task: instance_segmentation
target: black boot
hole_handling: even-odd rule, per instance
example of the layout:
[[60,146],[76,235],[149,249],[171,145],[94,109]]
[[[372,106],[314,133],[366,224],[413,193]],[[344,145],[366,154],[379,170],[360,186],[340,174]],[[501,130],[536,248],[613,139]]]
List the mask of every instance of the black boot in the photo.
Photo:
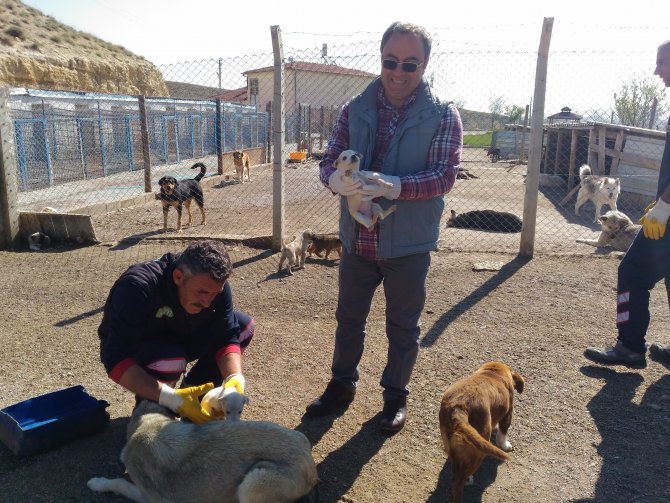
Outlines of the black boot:
[[354,399],[356,388],[338,380],[331,380],[327,386],[325,391],[320,397],[309,404],[306,409],[307,415],[318,417],[330,414],[347,405]]
[[394,433],[399,431],[404,427],[407,416],[407,401],[406,396],[392,400],[386,401],[383,408],[380,420],[380,425],[381,429],[387,432]]

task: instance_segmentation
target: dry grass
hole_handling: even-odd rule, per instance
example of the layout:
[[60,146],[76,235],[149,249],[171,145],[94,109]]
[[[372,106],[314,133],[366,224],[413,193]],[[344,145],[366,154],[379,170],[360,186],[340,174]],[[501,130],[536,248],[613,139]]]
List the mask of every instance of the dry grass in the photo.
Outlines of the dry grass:
[[4,0],[0,15],[0,25],[4,26],[0,35],[0,54],[22,52],[38,53],[47,56],[62,56],[66,53],[68,57],[90,59],[92,54],[102,59],[115,59],[121,61],[146,61],[143,57],[134,54],[123,47],[100,39],[90,34],[74,29],[39,11],[16,0]]

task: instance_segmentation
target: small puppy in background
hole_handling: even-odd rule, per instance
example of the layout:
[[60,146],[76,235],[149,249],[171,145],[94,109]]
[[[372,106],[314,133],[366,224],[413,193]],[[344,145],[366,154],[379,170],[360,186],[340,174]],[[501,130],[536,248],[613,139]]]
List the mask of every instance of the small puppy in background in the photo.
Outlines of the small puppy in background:
[[238,150],[233,152],[233,156],[235,168],[240,183],[244,184],[244,175],[246,170],[247,180],[251,182],[250,173],[250,159],[248,154],[242,151]]
[[[358,222],[369,230],[371,230],[378,220],[385,218],[396,210],[396,205],[392,205],[385,211],[380,204],[369,201],[364,201],[362,194],[347,196],[347,204],[350,215]],[[363,187],[369,184],[370,181],[377,184],[387,186],[391,188],[392,184],[379,179],[371,180],[365,178],[359,174],[359,170],[361,154],[352,150],[345,150],[339,156],[333,165],[341,174],[340,177],[348,177],[360,181]]]
[[496,147],[491,147],[487,149],[487,156],[491,158],[491,162],[495,163],[496,162],[500,160],[500,149]]
[[232,388],[226,390],[221,386],[211,389],[202,399],[201,402],[202,409],[215,419],[223,419],[231,421],[239,421],[244,407],[249,401],[247,396],[238,392]]
[[589,166],[585,164],[581,166],[579,173],[580,177],[580,187],[575,205],[575,215],[579,215],[579,210],[587,201],[591,201],[595,207],[595,211],[594,222],[598,222],[602,206],[606,204],[613,210],[617,210],[617,200],[620,193],[620,181],[618,178],[593,175]]
[[280,273],[285,262],[286,262],[286,271],[289,275],[293,275],[292,268],[303,268],[306,254],[310,242],[309,237],[312,233],[310,229],[306,229],[295,237],[290,243],[286,243],[282,237],[282,245],[280,261],[279,262],[278,273]]
[[[522,375],[501,362],[488,362],[481,366],[475,373],[456,382],[447,388],[442,399],[439,414],[440,432],[444,451],[451,460],[452,468],[452,503],[461,503],[464,485],[472,483],[473,476],[487,455],[503,460],[511,459],[507,453],[513,449],[507,438],[507,433],[512,421],[514,389],[521,394],[524,387],[524,379]],[[496,446],[490,442],[491,434],[497,427]]]
[[316,255],[317,257],[322,258],[322,253],[325,252],[325,259],[327,260],[331,252],[337,252],[339,258],[341,255],[342,244],[338,234],[335,233],[331,234],[326,234],[310,233],[308,236],[310,243],[307,249],[308,256]]
[[39,251],[43,249],[51,246],[51,238],[46,234],[42,232],[36,232],[28,236],[28,242],[30,251]]
[[206,172],[206,166],[202,163],[195,163],[190,169],[200,168],[200,173],[196,175],[193,179],[179,180],[171,176],[164,176],[159,181],[159,192],[155,194],[155,198],[161,201],[163,209],[164,223],[163,232],[167,233],[167,226],[168,212],[170,207],[174,207],[177,211],[178,216],[176,232],[182,232],[182,211],[185,206],[188,216],[188,221],[187,225],[191,225],[192,221],[192,216],[190,208],[191,203],[194,199],[201,212],[201,225],[206,225],[206,217],[204,207],[204,197],[202,189],[199,182],[204,176]]
[[620,211],[616,210],[610,210],[598,218],[601,224],[602,228],[601,232],[597,240],[585,239],[577,239],[576,242],[588,244],[597,247],[610,247],[617,251],[626,252],[629,248],[642,226],[633,222],[627,215]]

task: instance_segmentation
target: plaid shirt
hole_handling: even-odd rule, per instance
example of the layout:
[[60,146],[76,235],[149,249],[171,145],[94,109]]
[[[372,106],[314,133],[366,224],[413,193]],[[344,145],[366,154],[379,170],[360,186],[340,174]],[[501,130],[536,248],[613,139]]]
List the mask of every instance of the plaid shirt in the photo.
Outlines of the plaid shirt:
[[[454,185],[459,168],[462,149],[462,140],[463,134],[460,116],[455,106],[451,104],[446,107],[437,132],[434,137],[428,153],[426,170],[401,177],[401,191],[398,199],[407,200],[422,200],[448,193]],[[384,97],[383,87],[381,86],[377,97],[378,113],[378,120],[371,171],[381,172],[384,158],[391,140],[398,126],[404,118],[409,107],[416,100],[416,90],[400,109],[393,108]],[[343,106],[336,123],[325,154],[320,166],[320,180],[327,188],[329,176],[335,171],[333,164],[341,152],[348,148],[349,133],[348,118],[349,102]],[[359,226],[359,232],[354,253],[368,259],[376,259],[378,252],[379,224],[377,223],[370,232],[363,226]]]

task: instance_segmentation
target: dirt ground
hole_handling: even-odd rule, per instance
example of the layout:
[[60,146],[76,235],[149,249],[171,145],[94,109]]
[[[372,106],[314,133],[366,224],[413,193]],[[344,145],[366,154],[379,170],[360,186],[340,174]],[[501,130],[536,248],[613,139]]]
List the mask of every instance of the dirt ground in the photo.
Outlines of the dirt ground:
[[[204,180],[208,225],[187,227],[182,234],[174,234],[175,212],[169,213],[169,234],[161,234],[162,216],[158,203],[150,198],[138,206],[110,206],[108,211],[91,214],[101,245],[76,249],[58,246],[42,252],[0,251],[4,279],[0,287],[1,407],[71,385],[82,384],[94,397],[107,401],[111,421],[100,433],[31,457],[17,457],[0,444],[0,502],[69,502],[122,501],[118,496],[92,494],[85,482],[93,476],[115,477],[124,473],[119,456],[134,399],[106,377],[98,358],[97,328],[106,296],[114,280],[129,264],[183,249],[188,239],[206,236],[221,238],[257,236],[230,246],[236,272],[231,279],[236,306],[250,313],[257,321],[257,335],[245,355],[244,366],[251,403],[245,411],[246,419],[268,419],[303,432],[311,440],[320,478],[320,499],[324,502],[388,503],[445,502],[450,489],[451,468],[440,448],[437,416],[440,399],[447,386],[489,360],[502,360],[525,374],[526,390],[518,396],[509,437],[515,448],[512,462],[485,461],[465,495],[467,502],[625,502],[664,503],[670,501],[670,379],[667,366],[651,360],[645,370],[609,369],[590,364],[581,354],[587,345],[610,345],[615,339],[615,287],[618,258],[574,242],[577,237],[597,237],[590,208],[578,219],[569,204],[560,205],[566,191],[544,191],[538,202],[535,258],[527,262],[516,258],[520,234],[497,234],[443,227],[439,251],[432,255],[427,302],[422,318],[421,350],[410,387],[408,423],[403,431],[392,437],[382,435],[377,425],[383,401],[379,381],[386,358],[383,291],[377,293],[370,316],[357,398],[346,412],[336,418],[304,419],[304,408],[328,383],[335,327],[338,260],[307,259],[306,267],[290,277],[276,273],[279,255],[260,246],[272,232],[272,166],[254,167],[253,182],[242,185],[232,180]],[[478,178],[458,181],[446,204],[460,212],[488,207],[522,214],[524,187],[523,167],[479,162],[474,151],[466,165]],[[321,233],[337,230],[337,198],[326,195],[318,180],[318,166],[314,162],[285,169],[286,234],[308,227]],[[670,343],[668,302],[662,285],[653,291],[650,339]],[[46,199],[38,204],[69,208],[64,190],[58,199]],[[104,194],[90,186],[90,205]],[[483,262],[495,270],[475,271],[474,266]],[[85,187],[72,187],[71,194],[85,194]],[[127,192],[120,182],[115,192]]]
[[[320,478],[320,499],[324,502],[445,502],[450,489],[450,466],[440,448],[437,417],[441,395],[447,386],[489,360],[502,360],[520,371],[526,377],[526,390],[518,396],[509,439],[515,447],[512,462],[485,461],[465,493],[467,502],[629,502],[660,503],[670,501],[670,377],[667,366],[651,360],[644,370],[592,366],[582,355],[584,347],[614,342],[616,256],[539,255],[527,262],[503,253],[454,253],[445,248],[433,254],[426,307],[422,319],[421,349],[410,387],[409,418],[405,429],[393,437],[382,436],[377,424],[382,403],[379,381],[385,361],[384,308],[381,290],[374,299],[357,398],[343,415],[318,419],[303,418],[304,406],[321,392],[328,380],[334,335],[338,261],[310,260],[291,277],[276,274],[277,254],[240,245],[230,249],[237,268],[231,281],[237,307],[247,311],[257,320],[257,333],[243,360],[251,403],[245,411],[245,419],[268,419],[303,432],[310,439]],[[89,502],[122,501],[121,497],[92,494],[85,482],[92,476],[118,477],[124,471],[119,459],[133,398],[107,378],[98,359],[97,327],[105,297],[114,279],[128,264],[169,249],[180,249],[183,243],[142,242],[115,248],[54,249],[49,252],[0,252],[3,274],[0,299],[0,358],[1,407],[74,384],[83,384],[92,395],[109,403],[110,423],[99,433],[31,457],[15,457],[4,445],[0,446],[0,502]],[[663,285],[652,291],[650,339],[670,343],[669,314]],[[500,271],[473,271],[473,265],[483,262],[500,263]]]

